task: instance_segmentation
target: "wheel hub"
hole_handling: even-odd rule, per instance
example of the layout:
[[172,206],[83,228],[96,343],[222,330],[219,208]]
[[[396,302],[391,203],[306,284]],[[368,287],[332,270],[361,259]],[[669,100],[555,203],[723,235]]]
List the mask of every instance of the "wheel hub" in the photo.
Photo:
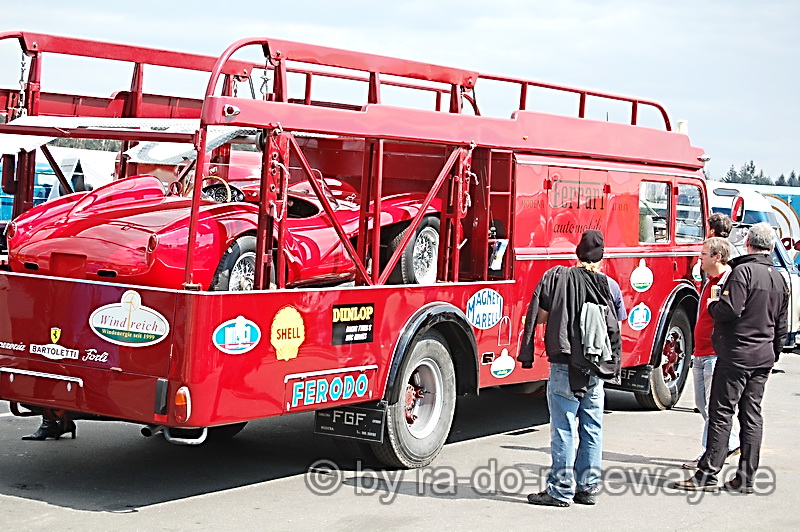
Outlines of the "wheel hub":
[[662,369],[665,381],[673,381],[678,379],[678,374],[677,367],[683,362],[684,356],[683,344],[681,335],[673,331],[669,336],[664,346],[663,355],[663,362]]

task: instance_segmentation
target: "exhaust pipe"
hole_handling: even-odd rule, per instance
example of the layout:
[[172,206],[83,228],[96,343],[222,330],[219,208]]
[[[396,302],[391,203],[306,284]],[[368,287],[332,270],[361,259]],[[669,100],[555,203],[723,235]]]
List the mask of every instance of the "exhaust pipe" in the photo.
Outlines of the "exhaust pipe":
[[141,434],[145,437],[150,437],[156,435],[164,429],[164,426],[152,425],[147,425],[141,429]]

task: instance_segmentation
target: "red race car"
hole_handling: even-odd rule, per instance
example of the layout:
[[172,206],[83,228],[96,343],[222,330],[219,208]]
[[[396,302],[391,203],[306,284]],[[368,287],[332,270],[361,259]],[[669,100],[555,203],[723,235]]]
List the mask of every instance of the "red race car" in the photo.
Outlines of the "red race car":
[[[70,194],[35,207],[14,220],[8,230],[9,262],[13,271],[179,289],[184,282],[191,200],[181,193],[190,188],[179,181],[168,187],[153,175],[139,175],[112,182],[93,191]],[[206,178],[200,205],[194,263],[194,281],[207,290],[251,290],[254,284],[259,183],[252,165],[232,163],[227,181],[217,177]],[[286,218],[286,286],[333,285],[353,281],[356,268],[309,183],[304,179],[289,184]],[[439,214],[442,203],[434,201],[390,277],[390,283],[435,283],[439,242]],[[381,210],[382,254],[391,255],[423,202],[423,194],[405,193],[382,198]],[[360,196],[352,186],[339,180],[326,178],[315,172],[315,178],[325,193],[347,237],[353,241],[358,233]]]

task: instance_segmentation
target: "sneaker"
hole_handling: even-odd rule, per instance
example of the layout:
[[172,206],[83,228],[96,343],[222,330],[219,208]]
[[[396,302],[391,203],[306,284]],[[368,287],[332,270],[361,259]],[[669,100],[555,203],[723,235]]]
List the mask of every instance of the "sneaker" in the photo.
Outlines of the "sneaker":
[[734,478],[724,484],[722,488],[723,490],[748,494],[752,494],[754,491],[752,486],[743,486],[741,481],[738,477],[734,477]]
[[599,492],[599,488],[595,486],[587,490],[579,491],[575,493],[574,500],[575,504],[590,505],[596,505],[597,495]]
[[698,469],[699,458],[691,461],[682,464],[682,469],[690,470],[694,470]]
[[530,504],[545,506],[562,507],[570,507],[570,502],[560,500],[553,497],[546,491],[542,492],[528,495],[527,499]]
[[700,482],[693,476],[683,481],[674,482],[672,488],[685,491],[699,491],[716,492],[718,489],[716,482]]

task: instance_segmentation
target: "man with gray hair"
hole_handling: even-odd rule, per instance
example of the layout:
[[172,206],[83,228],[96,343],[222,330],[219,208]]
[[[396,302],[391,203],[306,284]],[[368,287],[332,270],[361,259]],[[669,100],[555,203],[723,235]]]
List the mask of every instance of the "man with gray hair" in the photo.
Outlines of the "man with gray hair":
[[718,300],[708,302],[708,311],[714,321],[712,342],[718,357],[712,382],[709,409],[709,425],[705,452],[701,458],[694,476],[674,484],[675,488],[690,491],[716,491],[718,475],[725,461],[733,416],[738,406],[739,413],[741,454],[735,477],[724,484],[725,490],[752,493],[754,478],[759,462],[763,428],[761,404],[766,382],[773,365],[783,346],[787,332],[788,290],[784,279],[774,266],[770,254],[776,242],[775,233],[768,223],[762,222],[751,227],[746,238],[747,254],[731,260],[732,271],[723,286]]

